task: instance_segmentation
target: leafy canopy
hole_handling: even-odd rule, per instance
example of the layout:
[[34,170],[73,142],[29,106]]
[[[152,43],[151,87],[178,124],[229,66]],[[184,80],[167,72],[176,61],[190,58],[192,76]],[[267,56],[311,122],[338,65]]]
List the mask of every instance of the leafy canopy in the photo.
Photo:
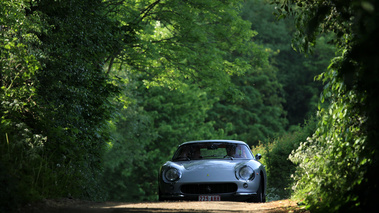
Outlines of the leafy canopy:
[[109,60],[109,65],[124,67],[129,71],[147,73],[145,81],[146,86],[163,85],[169,85],[173,88],[177,88],[176,84],[180,84],[183,79],[188,79],[202,86],[210,86],[220,91],[229,81],[229,75],[236,74],[241,74],[249,67],[245,60],[238,57],[230,58],[229,55],[234,52],[242,53],[249,51],[246,46],[255,32],[249,30],[250,23],[241,19],[238,15],[240,1],[236,0],[230,1],[183,1],[179,0],[171,1],[120,1],[116,5],[116,1],[105,1],[109,6],[109,16],[119,21],[118,32],[120,38],[113,50],[114,54]]

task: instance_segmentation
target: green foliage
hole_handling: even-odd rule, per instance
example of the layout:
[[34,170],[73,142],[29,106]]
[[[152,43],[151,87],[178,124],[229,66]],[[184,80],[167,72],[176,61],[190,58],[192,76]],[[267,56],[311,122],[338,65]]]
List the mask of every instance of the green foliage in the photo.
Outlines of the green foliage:
[[120,36],[125,38],[119,45],[119,49],[115,49],[115,55],[111,60],[113,65],[120,65],[120,67],[127,67],[130,72],[140,72],[149,74],[144,81],[147,86],[168,85],[174,89],[184,79],[189,79],[196,84],[213,88],[217,91],[224,89],[226,85],[230,84],[230,74],[242,74],[249,65],[242,59],[238,57],[230,58],[231,53],[240,53],[248,50],[246,46],[254,34],[249,28],[249,22],[243,20],[238,16],[239,0],[225,1],[200,0],[196,1],[184,1],[178,0],[165,2],[152,0],[148,1],[121,1],[119,5],[111,1],[106,1],[115,13],[110,13],[111,17],[120,21]]
[[335,51],[335,47],[327,43],[332,39],[329,34],[323,37],[317,38],[318,45],[314,49],[314,54],[307,57],[296,51],[291,47],[291,37],[296,33],[292,18],[277,20],[273,14],[276,10],[274,5],[270,4],[271,0],[250,0],[244,2],[241,15],[245,20],[249,20],[252,24],[252,30],[259,32],[254,38],[254,42],[264,45],[264,47],[270,49],[275,53],[270,58],[270,64],[277,68],[277,80],[282,86],[282,96],[285,100],[282,104],[285,111],[289,126],[294,125],[302,124],[304,120],[312,116],[317,108],[318,98],[322,90],[322,82],[314,81],[314,77],[326,70]]
[[[112,132],[113,142],[110,142],[109,148],[104,157],[103,185],[105,185],[107,190],[109,200],[124,201],[148,199],[151,198],[151,194],[154,193],[154,188],[147,189],[142,185],[146,184],[149,187],[155,183],[150,181],[146,182],[145,178],[151,179],[157,177],[153,175],[156,171],[153,153],[147,152],[146,149],[148,148],[150,141],[157,137],[157,134],[151,126],[152,119],[147,115],[144,114],[143,109],[136,104],[136,101],[128,104],[128,108],[123,108],[120,112],[120,118],[115,124]],[[147,196],[143,188],[148,192]],[[130,95],[127,97],[134,97]]]
[[27,200],[38,198],[38,184],[43,158],[43,154],[42,149],[47,138],[41,133],[33,132],[28,120],[33,119],[39,110],[36,101],[36,72],[42,66],[34,55],[29,54],[32,50],[31,45],[40,43],[35,33],[41,33],[46,29],[41,19],[41,14],[35,13],[26,16],[25,8],[28,6],[24,1],[2,1],[0,4],[0,71],[0,114],[1,118],[0,129],[0,167],[1,171],[0,176],[1,181],[0,202],[0,210],[9,211],[19,203],[25,202]]
[[251,148],[254,154],[260,153],[262,156],[261,163],[265,165],[268,177],[267,200],[271,201],[283,199],[288,199],[292,195],[292,191],[291,187],[294,181],[292,177],[297,168],[296,166],[288,157],[294,149],[297,149],[301,142],[313,134],[316,128],[317,121],[314,118],[307,120],[303,126],[298,126],[289,132],[283,134],[274,140],[270,142],[259,143]]
[[102,197],[96,178],[100,172],[100,163],[104,150],[105,142],[108,138],[107,121],[113,113],[113,105],[106,99],[118,91],[103,72],[102,66],[109,51],[108,41],[111,22],[103,16],[102,1],[77,1],[63,2],[45,0],[37,1],[1,1],[0,6],[0,65],[1,69],[0,80],[1,91],[0,96],[1,125],[0,132],[1,167],[6,173],[1,175],[4,185],[4,192],[13,191],[1,202],[11,202],[19,204],[44,197],[69,196],[97,199]]
[[[340,82],[333,82],[330,86],[332,87],[331,91],[337,88],[341,92],[332,96],[333,101],[327,110],[323,109],[320,110],[321,121],[317,130],[313,137],[308,138],[306,142],[302,143],[296,151],[292,153],[290,157],[291,161],[298,165],[295,178],[296,183],[294,189],[297,195],[302,195],[307,194],[306,200],[313,208],[317,208],[321,211],[328,209],[332,211],[338,210],[340,206],[348,202],[354,201],[358,198],[354,196],[345,197],[340,195],[350,192],[355,185],[362,182],[364,174],[363,168],[371,160],[363,159],[359,157],[363,151],[366,137],[361,130],[362,119],[354,108],[352,103],[356,103],[363,99],[353,92],[346,93],[346,87]],[[325,203],[319,203],[319,199],[329,198]],[[331,70],[328,77],[331,78],[334,71]],[[330,89],[326,89],[324,93],[330,93]]]
[[304,126],[300,126],[296,129],[291,132],[286,133],[282,135],[278,138],[273,141],[270,145],[266,147],[266,159],[267,171],[269,179],[268,186],[269,190],[268,191],[275,195],[275,200],[282,199],[288,199],[292,195],[292,191],[291,187],[293,183],[293,179],[290,177],[296,172],[296,165],[290,161],[288,157],[291,153],[291,152],[299,147],[300,143],[304,141],[313,134],[316,129],[317,122],[314,118],[307,120]]
[[[212,105],[213,101],[207,97],[206,93],[202,91],[197,87],[184,85],[180,90],[174,90],[164,87],[151,87],[147,90],[139,81],[128,83],[132,85],[140,84],[135,95],[129,94],[129,97],[133,97],[133,101],[129,103],[128,107],[121,110],[122,116],[115,126],[114,133],[115,141],[112,146],[106,154],[105,163],[104,182],[108,185],[109,195],[109,199],[119,201],[132,200],[136,201],[141,200],[155,200],[157,197],[157,182],[158,169],[165,161],[169,160],[178,145],[184,141],[217,137],[214,130],[212,133],[212,123],[205,123],[206,112]],[[130,91],[128,88],[125,92]]]
[[334,59],[328,71],[321,75],[319,79],[327,82],[321,100],[331,101],[327,108],[319,107],[320,122],[317,130],[314,135],[301,145],[291,156],[291,160],[298,165],[295,188],[298,196],[305,198],[312,211],[325,211],[334,212],[341,211],[362,212],[369,211],[375,208],[375,203],[377,199],[378,181],[374,171],[378,170],[378,105],[378,61],[379,53],[375,48],[378,44],[377,38],[379,16],[376,10],[379,6],[378,1],[320,1],[313,3],[298,1],[286,1],[278,10],[284,15],[295,15],[298,33],[295,39],[300,50],[307,51],[314,45],[316,36],[323,32],[333,31],[336,36],[334,42],[340,50],[341,56]]
[[46,20],[52,28],[49,33],[40,35],[42,43],[41,47],[44,51],[44,57],[40,59],[45,65],[37,75],[39,81],[37,92],[39,97],[38,102],[43,106],[42,121],[36,128],[40,131],[44,131],[49,141],[46,145],[46,150],[54,154],[52,162],[57,172],[67,179],[58,181],[58,196],[70,194],[76,197],[89,197],[95,199],[102,199],[101,193],[97,192],[98,183],[96,179],[100,171],[100,163],[106,140],[108,139],[107,120],[111,117],[113,109],[112,104],[106,99],[118,91],[108,80],[101,66],[109,51],[108,42],[111,23],[103,14],[101,1],[72,1],[68,2],[42,1],[32,9],[43,13],[47,16]]
[[264,141],[268,138],[272,137],[283,132],[287,124],[287,120],[284,118],[285,113],[282,107],[283,101],[281,84],[276,80],[276,69],[267,63],[269,53],[262,50],[260,46],[256,46],[254,50],[256,55],[261,54],[260,65],[252,64],[253,68],[249,70],[242,76],[233,76],[232,82],[235,86],[236,90],[232,90],[225,92],[225,94],[219,97],[220,99],[208,113],[210,121],[215,121],[215,129],[223,129],[227,135],[234,137],[247,142],[251,145],[257,145],[259,141]]

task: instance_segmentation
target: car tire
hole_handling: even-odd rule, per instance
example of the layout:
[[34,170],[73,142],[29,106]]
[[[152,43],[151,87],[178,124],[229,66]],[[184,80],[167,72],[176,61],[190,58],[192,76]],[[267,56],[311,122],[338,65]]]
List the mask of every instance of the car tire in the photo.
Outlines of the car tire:
[[265,193],[264,195],[263,189],[264,185],[263,181],[261,181],[261,185],[260,183],[257,193],[257,195],[253,198],[253,202],[259,203],[263,203],[266,202]]

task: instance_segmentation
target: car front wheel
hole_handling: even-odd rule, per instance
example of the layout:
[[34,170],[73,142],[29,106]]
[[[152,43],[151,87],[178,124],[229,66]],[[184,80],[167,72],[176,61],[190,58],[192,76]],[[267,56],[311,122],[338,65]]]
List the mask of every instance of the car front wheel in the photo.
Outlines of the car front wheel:
[[263,181],[262,181],[258,189],[257,194],[252,200],[254,202],[258,203],[262,203],[266,202],[265,196],[263,190],[263,185],[264,187],[263,183],[264,185]]

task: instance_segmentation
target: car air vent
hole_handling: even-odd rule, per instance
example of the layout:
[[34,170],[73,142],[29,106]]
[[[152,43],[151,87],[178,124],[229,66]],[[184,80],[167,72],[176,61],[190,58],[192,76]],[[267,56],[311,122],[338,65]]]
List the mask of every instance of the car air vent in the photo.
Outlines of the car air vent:
[[236,192],[238,188],[238,186],[234,183],[218,183],[216,184],[186,184],[181,186],[181,189],[182,193],[191,194],[208,194],[225,193],[229,193]]

